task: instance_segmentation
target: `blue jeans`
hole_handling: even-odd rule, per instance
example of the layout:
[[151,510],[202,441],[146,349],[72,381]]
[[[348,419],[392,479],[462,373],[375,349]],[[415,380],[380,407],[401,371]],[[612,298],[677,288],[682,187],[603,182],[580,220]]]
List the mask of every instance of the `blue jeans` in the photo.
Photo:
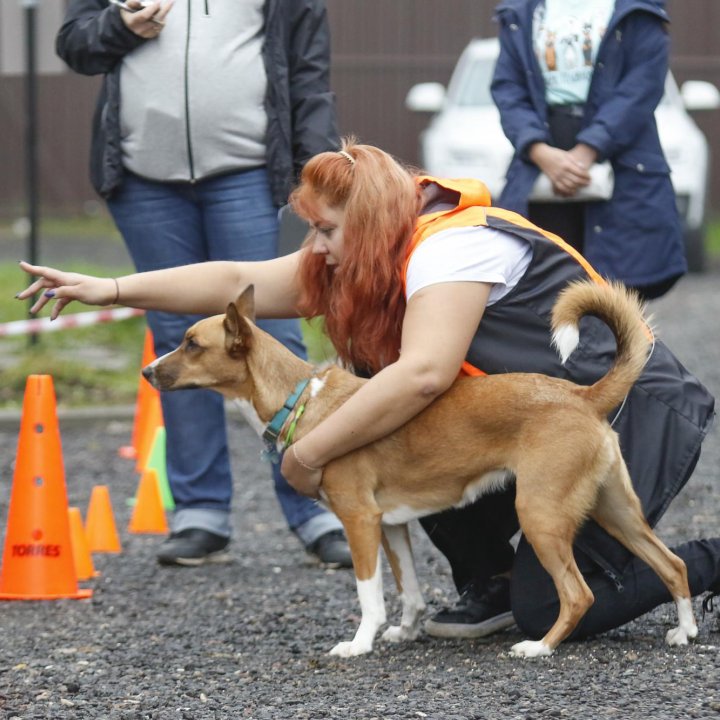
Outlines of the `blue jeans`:
[[[137,269],[144,271],[215,260],[253,261],[271,259],[277,255],[278,227],[277,209],[272,204],[266,171],[261,168],[208,179],[193,184],[152,182],[128,173],[121,188],[107,204]],[[160,394],[167,435],[167,466],[168,480],[176,505],[171,530],[178,532],[189,527],[204,529],[229,537],[232,481],[225,422],[224,400],[218,393],[204,390],[186,390]],[[307,546],[329,530],[342,527],[336,517],[292,489],[279,472],[279,466],[272,465],[276,494],[289,526]],[[179,346],[187,328],[201,317],[149,311],[146,318],[153,334],[156,354],[160,356]],[[258,324],[303,359],[305,352],[298,320],[264,320]]]

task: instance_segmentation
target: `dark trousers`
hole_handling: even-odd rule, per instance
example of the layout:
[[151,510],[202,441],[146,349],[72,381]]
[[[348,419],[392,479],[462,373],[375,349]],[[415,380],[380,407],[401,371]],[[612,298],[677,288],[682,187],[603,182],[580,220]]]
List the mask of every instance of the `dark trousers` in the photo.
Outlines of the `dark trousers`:
[[[449,561],[455,586],[461,593],[470,583],[481,589],[490,577],[511,571],[511,608],[516,621],[521,630],[532,638],[542,638],[556,620],[559,612],[558,596],[551,578],[539,562],[530,544],[522,537],[515,553],[509,541],[518,529],[513,486],[505,491],[486,496],[469,506],[426,517],[420,521],[431,540]],[[572,639],[582,639],[618,627],[671,600],[670,593],[653,570],[641,560],[633,557],[624,569],[618,585],[599,567],[576,548],[575,554],[578,565],[595,598],[595,602],[571,636]],[[695,540],[670,549],[686,562],[691,595],[697,595],[720,583],[720,537],[704,540]]]
[[493,576],[509,572],[513,566],[514,550],[509,541],[519,528],[515,507],[515,484],[505,490],[484,496],[479,501],[460,509],[454,509],[423,518],[419,521],[432,542],[449,561],[455,586],[460,593],[471,583],[480,588]]
[[[671,600],[671,595],[656,573],[643,561],[633,558],[624,571],[619,588],[603,570],[584,571],[583,576],[596,600],[569,638],[579,640],[616,628]],[[542,638],[556,621],[559,611],[559,601],[553,582],[538,560],[529,543],[522,537],[516,554],[511,583],[511,606],[516,623],[523,632],[535,639]],[[698,595],[720,580],[720,537],[706,540],[694,540],[670,549],[686,562],[691,595]]]
[[[537,226],[557,235],[583,255],[584,252],[585,214],[586,202],[531,203],[528,210],[528,219]],[[643,286],[635,286],[635,290],[639,295],[641,300],[645,301],[660,297],[670,290],[681,276],[677,275],[654,284]]]

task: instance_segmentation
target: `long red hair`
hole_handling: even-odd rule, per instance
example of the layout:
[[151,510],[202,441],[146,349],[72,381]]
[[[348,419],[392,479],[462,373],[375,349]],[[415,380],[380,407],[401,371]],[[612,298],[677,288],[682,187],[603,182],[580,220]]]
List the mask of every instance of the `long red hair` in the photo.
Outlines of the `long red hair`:
[[[304,167],[298,187],[293,191],[290,201],[297,214],[314,224],[320,220],[318,202],[344,210],[343,256],[339,265],[327,267],[324,257],[305,250],[300,263],[299,274],[301,292],[299,311],[309,317],[324,315],[326,331],[341,360],[350,365],[376,372],[399,357],[402,322],[405,310],[405,300],[402,274],[408,244],[411,239],[420,208],[420,193],[411,172],[382,150],[346,139],[341,152],[326,152],[313,157]],[[306,246],[313,241],[310,234]]]

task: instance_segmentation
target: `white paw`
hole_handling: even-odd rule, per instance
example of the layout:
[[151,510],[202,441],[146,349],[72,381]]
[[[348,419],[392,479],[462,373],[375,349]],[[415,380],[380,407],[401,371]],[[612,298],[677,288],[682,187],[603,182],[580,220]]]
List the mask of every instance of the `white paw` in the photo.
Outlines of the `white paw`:
[[389,626],[382,635],[382,640],[389,642],[397,643],[409,640],[414,640],[417,638],[419,631],[417,628],[411,628],[400,626]]
[[369,653],[372,649],[372,646],[359,643],[352,641],[346,641],[338,643],[328,654],[346,658],[353,657]]
[[688,638],[695,638],[697,635],[697,626],[694,625],[688,628],[678,627],[669,630],[666,635],[666,641],[668,645],[675,646],[688,645]]
[[553,651],[551,648],[541,641],[531,641],[527,640],[513,645],[510,651],[510,654],[516,657],[541,657],[551,655]]

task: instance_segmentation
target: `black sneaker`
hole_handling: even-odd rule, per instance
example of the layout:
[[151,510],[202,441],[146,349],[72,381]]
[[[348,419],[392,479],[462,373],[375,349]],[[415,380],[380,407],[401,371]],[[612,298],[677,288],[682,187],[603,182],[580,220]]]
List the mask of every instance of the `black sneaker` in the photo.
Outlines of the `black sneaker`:
[[[704,621],[706,614],[712,614],[716,608],[715,605],[716,599],[720,603],[720,579],[708,588],[708,594],[703,597],[702,604],[702,620]],[[720,613],[720,606],[718,609]]]
[[306,547],[307,552],[318,560],[323,565],[330,568],[353,568],[352,559],[348,543],[343,530],[333,530],[323,535]]
[[173,533],[163,542],[157,555],[157,561],[162,565],[198,566],[210,562],[218,563],[229,562],[230,557],[225,551],[229,543],[229,538],[215,534],[206,530],[197,528],[189,528],[176,533]]
[[508,578],[491,578],[483,589],[476,589],[472,584],[462,593],[458,602],[454,607],[443,609],[425,623],[425,630],[431,636],[445,638],[480,638],[510,627],[515,623],[510,607],[510,588]]

